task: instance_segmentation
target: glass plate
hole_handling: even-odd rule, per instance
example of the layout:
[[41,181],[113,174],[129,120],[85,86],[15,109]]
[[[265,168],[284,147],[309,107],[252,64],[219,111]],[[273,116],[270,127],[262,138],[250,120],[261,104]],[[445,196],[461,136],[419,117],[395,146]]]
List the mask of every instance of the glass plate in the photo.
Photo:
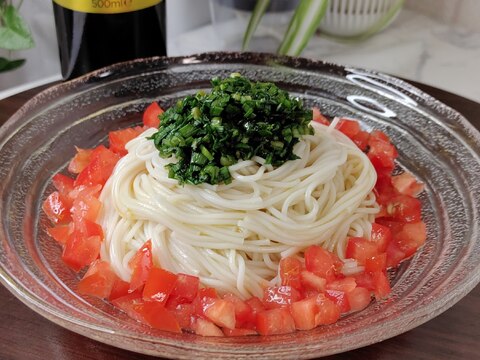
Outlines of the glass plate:
[[[308,358],[341,352],[384,340],[420,325],[449,308],[471,290],[480,281],[480,237],[479,232],[480,182],[474,181],[480,172],[480,135],[461,115],[405,82],[379,73],[298,58],[279,57],[263,54],[212,53],[178,58],[155,58],[118,64],[46,90],[25,104],[0,130],[0,185],[1,192],[0,279],[7,288],[32,309],[65,328],[102,342],[138,352],[166,357],[207,359],[234,358]],[[60,259],[61,248],[44,233],[48,223],[40,210],[42,201],[51,189],[50,180],[53,174],[64,168],[75,152],[74,144],[85,149],[104,142],[109,131],[141,122],[141,113],[152,100],[159,100],[162,107],[167,107],[184,95],[209,87],[209,79],[215,76],[227,76],[232,72],[240,72],[252,79],[274,82],[304,99],[307,104],[319,106],[326,115],[359,118],[364,128],[384,130],[399,149],[399,164],[425,182],[426,190],[421,196],[428,233],[426,244],[416,255],[391,274],[393,285],[392,294],[387,300],[373,303],[363,311],[344,317],[335,324],[292,334],[266,337],[208,338],[187,334],[172,334],[150,329],[132,320],[105,302],[80,296],[74,291],[79,275],[67,269]]]

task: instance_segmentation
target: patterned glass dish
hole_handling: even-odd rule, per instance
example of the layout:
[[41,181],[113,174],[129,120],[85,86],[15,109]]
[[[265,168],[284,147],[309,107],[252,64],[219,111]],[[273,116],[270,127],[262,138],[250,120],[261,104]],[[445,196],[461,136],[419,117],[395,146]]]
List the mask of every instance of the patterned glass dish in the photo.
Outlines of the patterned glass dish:
[[[256,358],[308,358],[341,352],[384,340],[420,325],[449,308],[470,291],[480,281],[480,181],[474,181],[480,172],[480,134],[459,114],[421,91],[402,81],[379,73],[298,58],[279,57],[263,54],[211,53],[187,57],[146,59],[115,65],[48,89],[26,103],[0,130],[0,218],[0,281],[31,309],[60,325],[98,341],[134,351],[166,357],[207,359]],[[378,128],[388,133],[399,150],[399,164],[426,183],[426,190],[421,196],[428,235],[426,244],[415,256],[390,274],[393,286],[392,294],[387,300],[373,303],[361,312],[345,316],[335,324],[293,334],[265,337],[207,338],[189,334],[174,334],[153,330],[134,321],[105,302],[75,294],[75,287],[80,275],[69,270],[60,259],[61,249],[44,232],[48,222],[41,212],[41,202],[52,188],[50,182],[53,174],[64,168],[75,152],[74,145],[87,149],[105,141],[108,131],[140,123],[142,110],[154,99],[165,108],[187,94],[209,87],[209,79],[215,76],[226,76],[232,72],[240,72],[253,79],[274,82],[304,99],[307,104],[319,106],[327,116],[339,115],[358,118],[366,129]]]

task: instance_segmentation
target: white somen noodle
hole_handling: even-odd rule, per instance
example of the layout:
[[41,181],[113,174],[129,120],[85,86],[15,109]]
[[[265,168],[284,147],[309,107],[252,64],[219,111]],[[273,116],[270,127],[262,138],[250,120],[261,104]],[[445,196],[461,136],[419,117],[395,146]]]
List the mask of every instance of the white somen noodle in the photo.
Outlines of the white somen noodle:
[[[376,180],[376,173],[366,155],[358,149],[354,143],[334,128],[312,123],[316,134],[305,136],[295,145],[294,152],[299,158],[274,169],[258,157],[228,167],[234,180],[229,185],[179,185],[177,180],[170,179],[164,166],[173,160],[160,158],[152,140],[146,139],[157,130],[151,128],[127,144],[128,154],[119,161],[101,194],[103,206],[99,221],[105,232],[105,240],[102,245],[101,258],[110,262],[113,269],[122,279],[128,281],[132,275],[128,262],[145,241],[151,239],[154,264],[175,273],[184,273],[198,276],[203,285],[217,288],[221,292],[232,292],[244,298],[254,295],[261,297],[265,285],[278,283],[278,263],[283,256],[300,256],[309,245],[318,244],[344,259],[347,236],[370,237],[371,225],[378,210],[372,190]],[[355,264],[346,261],[345,271],[355,272]]]

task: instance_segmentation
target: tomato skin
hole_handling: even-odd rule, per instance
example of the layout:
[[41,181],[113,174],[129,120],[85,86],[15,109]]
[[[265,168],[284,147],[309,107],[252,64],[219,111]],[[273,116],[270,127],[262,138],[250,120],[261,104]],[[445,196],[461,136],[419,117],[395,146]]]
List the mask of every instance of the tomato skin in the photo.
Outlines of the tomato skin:
[[352,277],[344,277],[346,278],[336,280],[326,285],[326,290],[334,290],[339,291],[348,292],[352,290],[356,287],[356,282],[354,278]]
[[75,186],[84,185],[90,186],[99,184],[103,186],[110,176],[116,164],[121,157],[117,154],[116,154],[102,145],[101,145],[94,149],[90,157],[90,161],[86,167],[79,173],[75,181]]
[[80,281],[77,286],[77,291],[82,294],[93,296],[103,299],[109,298],[116,276],[110,267],[109,262],[97,260],[91,264],[88,270]]
[[315,297],[311,297],[306,299],[305,299],[292,303],[290,307],[290,312],[294,320],[295,326],[297,330],[309,330],[315,328],[315,317],[318,311]]
[[93,149],[83,149],[76,147],[76,154],[70,162],[68,166],[68,170],[70,173],[77,174],[81,173],[90,162],[91,160],[91,156],[93,152]]
[[122,280],[118,277],[116,277],[113,283],[113,284],[109,297],[109,301],[111,302],[114,300],[127,295],[129,294],[129,290],[130,284],[127,282]]
[[67,197],[70,191],[72,191],[74,187],[74,179],[60,173],[57,174],[52,177],[52,182],[57,191],[65,197]]
[[424,188],[424,184],[418,181],[412,174],[408,172],[403,173],[392,177],[392,184],[398,193],[405,195],[416,197],[422,192]]
[[45,200],[42,205],[42,209],[49,219],[55,224],[64,224],[70,221],[71,217],[69,209],[69,202],[67,197],[61,195],[58,191],[54,191]]
[[256,323],[256,328],[259,334],[264,335],[287,334],[295,331],[295,323],[293,318],[288,308],[278,308],[274,309],[266,310],[257,314]]
[[163,110],[156,101],[154,101],[147,107],[143,114],[143,124],[148,127],[158,128],[160,124],[160,120],[159,116],[164,112]]
[[132,274],[130,282],[130,287],[129,291],[132,292],[143,287],[146,281],[147,281],[148,275],[153,265],[152,254],[152,247],[151,240],[147,240],[143,245],[132,258],[129,262],[129,266],[132,270]]
[[180,273],[178,273],[177,278],[172,291],[168,299],[168,303],[175,304],[191,303],[197,295],[200,282],[198,277]]
[[123,156],[128,153],[125,147],[128,142],[138,136],[144,131],[142,127],[136,126],[138,127],[122,129],[114,131],[109,132],[109,145],[110,143],[109,149],[115,153],[121,155],[119,156]]
[[143,299],[146,301],[154,301],[162,304],[166,303],[168,298],[174,287],[178,276],[166,270],[160,268],[152,267],[148,273],[143,291]]
[[385,252],[389,242],[392,240],[392,234],[391,229],[387,227],[379,224],[377,223],[373,223],[372,226],[370,241],[376,244],[378,253],[380,253]]
[[364,238],[358,237],[352,237],[348,239],[346,251],[346,257],[351,258],[357,260],[361,264],[365,264],[366,259],[378,255],[377,245],[375,243],[368,240]]
[[235,307],[233,303],[229,301],[222,299],[214,299],[213,301],[204,311],[205,316],[211,321],[218,326],[233,329],[235,328],[236,321],[235,314]]
[[263,303],[267,309],[271,309],[281,307],[287,307],[294,302],[300,299],[300,295],[298,291],[294,288],[290,286],[272,286],[264,289]]
[[351,311],[354,312],[360,311],[367,307],[371,302],[371,295],[369,290],[365,288],[361,287],[357,287],[346,294]]
[[93,236],[87,237],[77,231],[74,231],[67,240],[63,251],[62,258],[65,263],[72,269],[77,272],[86,266],[90,265],[95,260],[99,257],[101,240],[99,236]]
[[47,228],[47,233],[54,239],[59,243],[64,246],[69,236],[73,231],[73,227],[70,222],[70,224],[66,225],[57,225],[51,228]]
[[363,131],[361,130],[355,135],[351,138],[352,140],[357,146],[361,151],[366,151],[368,146],[368,142],[370,135],[367,131]]
[[333,301],[329,299],[323,294],[318,294],[315,299],[318,310],[317,314],[315,316],[315,326],[322,325],[326,325],[334,323],[339,319],[340,315],[340,309]]
[[365,262],[365,271],[368,272],[381,272],[386,270],[387,266],[387,255],[386,253],[382,253],[366,259]]
[[334,260],[328,251],[317,245],[312,245],[306,249],[305,254],[305,264],[306,270],[311,272],[320,277],[325,278],[328,282],[332,281],[335,277],[336,268]]
[[174,315],[169,311],[159,302],[152,301],[144,302],[134,306],[134,310],[139,314],[141,320],[145,323],[153,328],[160,330],[177,333],[181,333],[181,329]]
[[287,257],[280,260],[279,266],[279,270],[281,281],[281,285],[287,285],[299,290],[302,288],[301,277],[302,263],[298,259],[291,257]]
[[223,299],[233,304],[235,309],[235,315],[236,327],[239,328],[248,327],[254,324],[255,318],[252,307],[249,304],[242,300],[238,296],[228,293],[224,295]]
[[358,121],[350,119],[349,119],[344,118],[340,119],[335,128],[351,139],[353,139],[360,131],[360,125]]
[[319,108],[314,106],[312,110],[313,114],[312,120],[319,123],[327,126],[330,125],[330,121],[322,114],[321,113]]
[[222,330],[225,336],[230,337],[241,336],[245,336],[258,335],[257,331],[253,330],[254,329],[237,328],[233,329],[223,328]]
[[327,280],[323,278],[318,276],[311,272],[304,269],[301,273],[301,279],[303,287],[307,290],[312,290],[318,292],[323,292],[325,289],[327,282]]
[[224,335],[221,329],[216,325],[212,322],[206,319],[202,318],[196,318],[193,323],[192,328],[198,336],[199,335],[204,336],[208,336],[223,337]]
[[421,221],[421,202],[417,199],[410,196],[404,195],[398,195],[390,199],[386,206],[387,212],[387,218],[397,221],[409,223],[413,222],[417,222]]
[[346,292],[337,290],[331,290],[327,289],[325,292],[325,296],[329,299],[333,301],[338,307],[341,313],[345,313],[350,311],[350,306]]

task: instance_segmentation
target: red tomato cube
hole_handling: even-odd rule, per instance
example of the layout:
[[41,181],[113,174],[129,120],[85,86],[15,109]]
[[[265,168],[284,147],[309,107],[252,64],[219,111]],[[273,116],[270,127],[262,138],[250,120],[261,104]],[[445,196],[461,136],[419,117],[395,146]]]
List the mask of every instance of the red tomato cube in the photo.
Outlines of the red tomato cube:
[[42,204],[42,208],[44,212],[51,221],[56,224],[60,223],[60,224],[69,222],[71,220],[70,209],[69,204],[71,203],[67,197],[61,195],[58,191],[53,191]]
[[335,279],[335,275],[336,271],[335,262],[330,253],[326,250],[319,246],[313,245],[306,249],[305,254],[305,264],[306,270],[311,272],[320,277],[325,278],[329,282]]
[[298,291],[294,288],[290,286],[275,286],[271,287],[268,287],[264,289],[263,303],[267,309],[270,309],[280,307],[286,307],[296,301],[300,299],[300,295]]
[[127,151],[125,147],[128,142],[138,136],[144,131],[142,127],[136,126],[138,127],[122,129],[114,131],[109,132],[109,145],[110,143],[109,149],[115,153],[123,156],[127,154]]
[[340,309],[333,301],[329,299],[323,294],[318,294],[316,298],[315,298],[318,310],[317,314],[315,316],[315,326],[322,325],[326,325],[334,323],[339,319],[340,315]]
[[78,174],[81,173],[90,162],[91,160],[91,156],[93,152],[93,149],[83,149],[76,147],[77,154],[76,152],[76,154],[70,162],[68,166],[68,171],[74,174]]
[[89,265],[99,257],[101,240],[99,236],[93,236],[87,237],[75,230],[68,238],[63,251],[62,258],[65,263],[76,272]]
[[224,336],[224,334],[220,328],[210,321],[202,318],[196,318],[194,322],[192,327],[195,332],[197,335],[206,336],[213,336],[220,337]]
[[301,278],[300,274],[302,269],[302,263],[296,258],[292,257],[288,257],[280,260],[279,267],[279,271],[281,280],[281,284],[284,285],[290,286],[296,289],[301,289]]
[[147,107],[143,114],[143,124],[148,127],[158,128],[160,124],[160,115],[164,112],[156,101],[154,101]]
[[358,237],[352,237],[348,239],[346,251],[346,257],[351,258],[357,260],[361,264],[365,264],[365,260],[374,256],[378,254],[377,246],[375,243],[368,240],[364,238]]
[[121,157],[117,154],[116,154],[102,145],[101,145],[94,149],[90,157],[90,161],[86,167],[80,172],[75,181],[75,186],[84,185],[90,186],[99,184],[103,186],[110,176],[116,164]]
[[91,264],[88,270],[78,284],[77,289],[79,293],[86,295],[94,296],[103,299],[109,298],[116,277],[108,262],[97,260]]
[[360,131],[360,125],[358,121],[350,119],[349,119],[344,118],[340,119],[335,128],[351,139],[353,139]]
[[310,298],[298,301],[291,304],[290,311],[292,316],[294,320],[295,326],[297,330],[309,330],[315,328],[316,324],[315,321],[315,317],[318,311],[318,308],[315,297],[310,297]]
[[221,327],[225,327],[230,329],[234,329],[236,324],[235,313],[235,307],[233,303],[229,301],[221,299],[215,299],[204,311],[205,316],[211,321],[215,324]]
[[152,267],[148,273],[143,291],[143,299],[146,301],[154,301],[165,305],[170,294],[174,288],[177,277],[176,275],[166,270],[160,268]]
[[356,288],[349,292],[347,294],[348,301],[350,306],[350,310],[354,312],[363,310],[365,308],[370,304],[371,300],[371,294],[369,290],[365,288],[361,287],[356,287]]
[[151,240],[147,240],[143,245],[132,258],[129,262],[129,266],[132,270],[132,274],[130,284],[130,292],[134,291],[143,287],[146,281],[147,281],[148,275],[153,265],[152,254],[152,247]]
[[291,333],[295,331],[295,323],[293,318],[288,308],[275,308],[277,309],[266,310],[257,314],[256,323],[256,328],[260,335],[267,335],[284,334]]

